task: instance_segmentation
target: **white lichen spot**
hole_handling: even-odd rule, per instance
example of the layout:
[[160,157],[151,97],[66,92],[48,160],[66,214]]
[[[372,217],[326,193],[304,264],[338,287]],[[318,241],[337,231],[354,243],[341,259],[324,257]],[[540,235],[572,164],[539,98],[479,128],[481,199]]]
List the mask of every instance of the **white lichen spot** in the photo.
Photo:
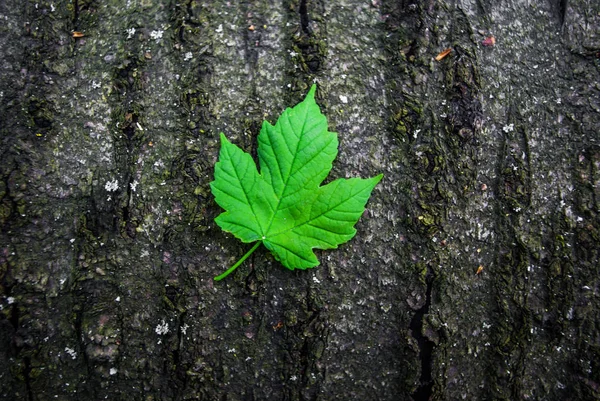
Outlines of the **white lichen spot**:
[[164,31],[159,29],[160,30],[153,30],[150,34],[151,39],[156,40],[162,39]]
[[115,300],[115,302],[120,302],[120,296],[118,296]]
[[70,356],[71,356],[72,359],[76,359],[77,357],[77,353],[74,349],[67,347],[65,347],[64,351]]
[[191,52],[186,52],[184,56],[184,61],[188,61],[192,59],[193,57],[193,53]]
[[140,183],[136,180],[134,180],[131,184],[130,182],[130,187],[132,192],[136,192],[137,185]]
[[56,8],[54,4],[52,3],[50,4],[51,12],[55,12],[56,10]]
[[511,124],[506,125],[502,128],[505,133],[513,132],[514,130],[514,124],[511,123]]
[[187,334],[187,330],[189,327],[189,326],[187,323],[185,324],[181,327],[181,331],[183,335],[186,335]]
[[97,89],[101,88],[102,85],[101,82],[96,82],[98,81],[93,80],[91,84],[91,88],[93,89]]
[[167,322],[163,319],[161,323],[156,326],[155,331],[158,335],[164,335],[168,333],[169,331],[169,326]]
[[149,251],[147,250],[143,250],[140,255],[143,259],[143,257],[148,257],[149,255]]
[[73,238],[68,241],[72,244],[75,242],[75,238]]
[[115,179],[114,181],[108,181],[106,182],[105,187],[106,191],[110,192],[114,192],[118,190],[119,186],[118,185],[118,180]]
[[320,284],[320,280],[315,276],[312,277],[314,283]]
[[118,370],[116,368],[112,368],[109,370],[109,374],[112,375],[113,375],[117,374]]
[[218,33],[222,33],[223,31],[223,27],[221,23],[215,31]]
[[137,30],[133,27],[128,29],[127,30],[127,39],[131,39],[134,35],[136,31]]
[[339,95],[339,98],[342,103],[347,104],[348,102],[348,97],[344,95]]
[[295,382],[297,380],[297,376],[296,375],[292,375],[290,378],[291,381]]
[[226,351],[229,353],[236,353],[236,349],[235,348],[231,348]]
[[11,296],[9,297],[7,297],[6,300],[9,305],[13,304],[15,302],[15,298]]

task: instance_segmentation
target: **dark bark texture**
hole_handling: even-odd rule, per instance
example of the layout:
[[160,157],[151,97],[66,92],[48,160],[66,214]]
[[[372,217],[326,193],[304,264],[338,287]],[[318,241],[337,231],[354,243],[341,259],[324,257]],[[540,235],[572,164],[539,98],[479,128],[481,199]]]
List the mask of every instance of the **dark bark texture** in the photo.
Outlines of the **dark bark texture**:
[[[0,400],[600,400],[600,3],[596,0],[164,0],[1,0],[0,11]],[[221,212],[209,190],[222,132],[254,156],[262,120],[274,122],[283,109],[300,101],[314,81],[318,84],[317,100],[341,142],[331,177],[386,175],[372,196],[354,239],[336,250],[317,251],[322,266],[306,271],[287,271],[263,247],[223,282],[212,281],[250,248],[219,229],[213,219]],[[444,49],[453,49],[445,58],[435,59]]]

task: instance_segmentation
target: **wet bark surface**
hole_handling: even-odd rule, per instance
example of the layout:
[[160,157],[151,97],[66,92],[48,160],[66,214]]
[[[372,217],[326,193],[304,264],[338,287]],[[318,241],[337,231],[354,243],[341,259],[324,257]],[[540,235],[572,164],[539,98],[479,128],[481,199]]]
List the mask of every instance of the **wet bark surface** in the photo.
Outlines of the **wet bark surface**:
[[[518,399],[573,400],[600,399],[599,271],[600,211],[600,5],[597,1],[385,0],[180,1],[118,0],[27,1],[5,0],[0,7],[0,399],[15,400],[262,400],[395,400]],[[314,81],[318,84],[317,100],[341,142],[331,177],[385,175],[368,204],[354,239],[336,250],[317,252],[322,266],[306,271],[288,271],[261,247],[232,275],[218,284],[212,281],[250,248],[223,232],[212,221],[221,211],[209,193],[221,132],[254,156],[262,120],[274,122],[283,109],[300,101]]]

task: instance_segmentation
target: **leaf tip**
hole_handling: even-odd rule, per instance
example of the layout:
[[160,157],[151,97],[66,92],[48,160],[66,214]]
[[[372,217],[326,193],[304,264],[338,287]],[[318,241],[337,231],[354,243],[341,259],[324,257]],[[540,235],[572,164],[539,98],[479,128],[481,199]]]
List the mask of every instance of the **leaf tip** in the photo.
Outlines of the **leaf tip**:
[[314,99],[317,87],[317,85],[315,84],[313,84],[310,89],[307,95],[306,94],[306,99],[312,98],[313,99]]
[[383,179],[384,175],[385,174],[381,173],[380,174],[374,177],[372,177],[372,180],[376,181],[375,182],[374,186],[375,185],[381,181]]

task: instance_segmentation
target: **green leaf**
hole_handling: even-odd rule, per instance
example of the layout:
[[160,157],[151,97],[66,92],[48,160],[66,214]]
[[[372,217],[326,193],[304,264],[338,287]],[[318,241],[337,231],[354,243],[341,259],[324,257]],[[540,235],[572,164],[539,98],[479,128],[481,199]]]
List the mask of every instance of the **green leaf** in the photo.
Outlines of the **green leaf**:
[[314,100],[316,88],[314,84],[303,102],[284,111],[274,126],[265,121],[258,137],[258,156],[260,167],[260,174],[251,156],[233,144],[221,132],[221,148],[218,161],[215,166],[215,179],[210,185],[216,201],[225,211],[214,220],[225,231],[248,243],[260,241],[233,266],[214,280],[220,280],[237,268],[262,242],[282,265],[290,269],[306,269],[320,264],[312,248],[331,249],[351,239],[356,233],[354,226],[362,214],[372,191],[383,175],[367,179],[356,178],[336,180],[324,186],[320,186],[331,170],[333,161],[337,155],[338,142],[336,133],[328,131],[327,121]]

